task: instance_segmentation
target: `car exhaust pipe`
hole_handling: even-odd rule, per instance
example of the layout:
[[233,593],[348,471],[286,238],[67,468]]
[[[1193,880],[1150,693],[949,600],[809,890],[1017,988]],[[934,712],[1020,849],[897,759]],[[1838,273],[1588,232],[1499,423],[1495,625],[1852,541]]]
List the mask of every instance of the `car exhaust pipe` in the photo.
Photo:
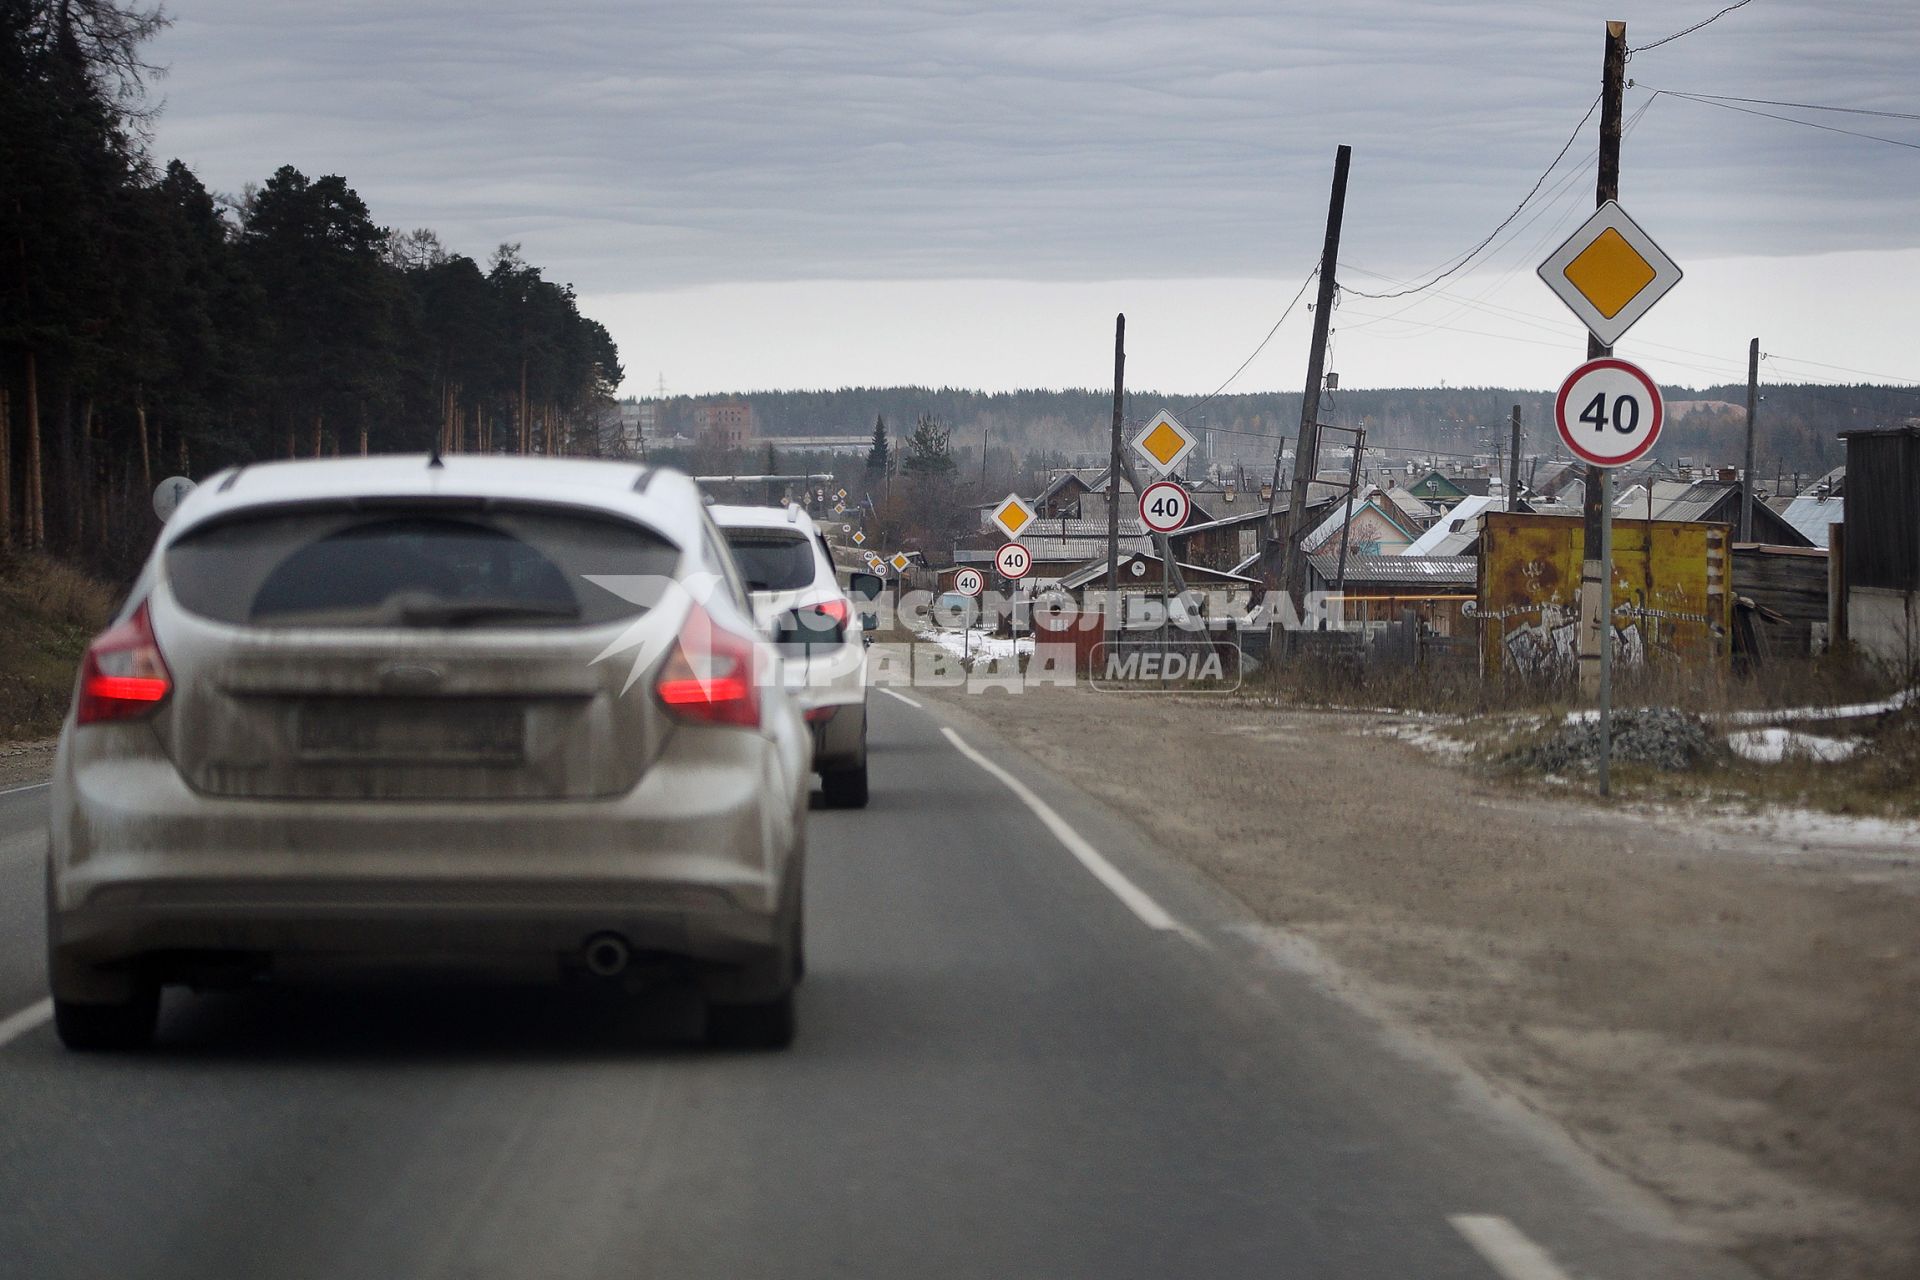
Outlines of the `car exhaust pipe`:
[[585,966],[590,973],[601,978],[613,978],[618,976],[627,968],[631,958],[631,950],[626,940],[618,934],[608,932],[594,935],[587,940],[583,948],[583,958]]

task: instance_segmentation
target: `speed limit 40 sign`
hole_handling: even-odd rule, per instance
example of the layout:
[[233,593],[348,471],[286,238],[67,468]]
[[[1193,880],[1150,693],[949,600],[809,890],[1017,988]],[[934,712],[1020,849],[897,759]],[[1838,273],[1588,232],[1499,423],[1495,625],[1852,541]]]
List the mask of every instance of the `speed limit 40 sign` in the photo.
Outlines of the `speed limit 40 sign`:
[[1664,404],[1657,386],[1645,371],[1628,361],[1606,356],[1576,367],[1560,388],[1555,403],[1555,419],[1560,438],[1577,458],[1601,467],[1618,467],[1637,460],[1651,449],[1663,428]]
[[1011,540],[997,549],[995,556],[995,569],[1003,577],[1016,581],[1025,577],[1032,570],[1032,556],[1026,544]]
[[954,574],[953,587],[958,594],[973,597],[981,595],[985,585],[983,576],[978,570],[971,568],[961,568]]
[[1140,494],[1140,509],[1142,521],[1148,529],[1160,533],[1170,533],[1185,525],[1192,511],[1191,500],[1186,490],[1176,482],[1163,480],[1149,485]]

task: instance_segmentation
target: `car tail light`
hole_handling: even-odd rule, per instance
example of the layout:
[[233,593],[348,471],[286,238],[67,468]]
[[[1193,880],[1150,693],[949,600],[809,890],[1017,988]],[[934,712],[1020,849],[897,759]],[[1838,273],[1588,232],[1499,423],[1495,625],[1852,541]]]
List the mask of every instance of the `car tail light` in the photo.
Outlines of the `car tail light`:
[[760,722],[757,651],[753,640],[718,627],[704,608],[693,604],[673,649],[655,681],[655,691],[662,704],[677,718],[698,722],[757,728]]
[[83,658],[75,721],[81,725],[138,718],[154,712],[171,691],[172,679],[152,632],[148,605],[144,600],[130,617],[99,635],[89,646]]
[[835,598],[794,610],[802,636],[814,643],[839,643],[844,641],[846,628],[851,613],[849,602],[843,598]]
[[838,707],[833,705],[827,705],[807,709],[803,714],[804,720],[808,723],[822,723],[832,718]]

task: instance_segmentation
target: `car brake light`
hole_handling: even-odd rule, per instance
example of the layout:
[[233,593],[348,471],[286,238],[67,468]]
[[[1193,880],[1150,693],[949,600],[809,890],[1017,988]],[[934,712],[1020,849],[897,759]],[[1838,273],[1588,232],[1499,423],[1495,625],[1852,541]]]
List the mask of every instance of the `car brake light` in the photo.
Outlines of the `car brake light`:
[[143,601],[130,617],[97,636],[83,656],[75,722],[81,725],[138,718],[153,712],[171,691],[171,677],[152,631],[147,602]]
[[851,614],[849,603],[845,598],[836,598],[796,608],[793,615],[802,641],[813,645],[844,643],[847,624]]
[[757,651],[753,641],[717,626],[702,606],[692,605],[680,634],[655,683],[655,693],[670,713],[683,720],[757,728],[760,722]]

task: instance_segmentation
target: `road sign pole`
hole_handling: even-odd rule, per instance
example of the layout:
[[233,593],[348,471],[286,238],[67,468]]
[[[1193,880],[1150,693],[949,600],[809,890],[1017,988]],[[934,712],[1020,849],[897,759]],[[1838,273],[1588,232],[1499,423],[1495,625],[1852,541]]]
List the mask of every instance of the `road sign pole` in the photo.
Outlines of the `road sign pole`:
[[1118,510],[1119,478],[1122,461],[1122,428],[1125,350],[1124,346],[1125,320],[1124,313],[1116,316],[1114,366],[1114,386],[1111,429],[1110,467],[1108,479],[1107,542],[1108,561],[1107,584],[1108,599],[1103,612],[1102,632],[1112,631],[1114,621],[1112,613],[1118,598]]
[[1602,632],[1599,649],[1598,698],[1599,747],[1598,758],[1598,792],[1602,797],[1610,794],[1612,679],[1614,649],[1612,595],[1613,571],[1612,468],[1599,468],[1602,511],[1600,547]]

